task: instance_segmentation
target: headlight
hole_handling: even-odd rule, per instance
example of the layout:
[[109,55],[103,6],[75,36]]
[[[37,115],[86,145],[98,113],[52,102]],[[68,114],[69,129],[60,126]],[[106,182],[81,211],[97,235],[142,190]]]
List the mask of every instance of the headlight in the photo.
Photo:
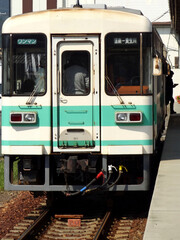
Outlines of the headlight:
[[142,112],[116,112],[115,115],[115,122],[118,123],[138,123],[142,122]]
[[21,124],[19,123],[26,124],[26,123],[29,124],[36,123],[37,117],[37,113],[35,112],[11,112],[10,115],[10,123],[15,124]]
[[128,118],[128,114],[126,113],[116,113],[116,122],[120,122],[125,121],[127,122]]
[[36,115],[33,113],[28,113],[24,114],[24,121],[29,122],[35,122],[36,118]]

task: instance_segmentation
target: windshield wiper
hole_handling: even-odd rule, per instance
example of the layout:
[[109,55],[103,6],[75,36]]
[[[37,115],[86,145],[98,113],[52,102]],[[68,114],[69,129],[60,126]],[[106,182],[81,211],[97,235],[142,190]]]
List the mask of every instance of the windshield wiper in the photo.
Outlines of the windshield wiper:
[[105,76],[105,78],[113,92],[114,92],[120,103],[120,104],[124,104],[124,102],[117,90],[113,84],[108,76]]
[[36,85],[35,86],[28,99],[26,102],[27,105],[32,104],[32,101],[34,96],[38,91],[38,89],[40,85],[43,80],[44,79],[40,79]]

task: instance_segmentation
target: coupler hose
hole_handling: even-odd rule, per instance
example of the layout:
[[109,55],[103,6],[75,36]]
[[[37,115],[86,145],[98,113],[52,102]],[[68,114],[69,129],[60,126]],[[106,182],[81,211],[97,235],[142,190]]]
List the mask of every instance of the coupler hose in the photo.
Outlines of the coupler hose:
[[114,168],[117,172],[117,169],[112,165],[108,165],[108,173],[109,173],[108,177],[104,183],[102,185],[95,189],[96,190],[100,190],[98,189],[103,190],[103,188],[107,185],[110,180],[111,176],[113,172],[112,169]]
[[108,189],[112,187],[118,182],[120,178],[122,173],[123,173],[123,168],[127,171],[126,167],[125,167],[121,165],[119,167],[119,173],[117,178],[112,184],[107,186],[106,189]]
[[85,194],[87,192],[98,191],[98,190],[102,191],[106,189],[107,189],[108,182],[109,182],[111,177],[113,173],[113,169],[115,169],[117,171],[116,167],[112,165],[108,165],[108,172],[109,174],[107,180],[101,185],[96,188],[87,190],[83,193]]
[[102,176],[104,177],[104,174],[102,170],[101,172],[99,172],[95,178],[93,180],[80,190],[74,193],[66,193],[66,196],[74,196],[82,193],[86,190],[96,181]]

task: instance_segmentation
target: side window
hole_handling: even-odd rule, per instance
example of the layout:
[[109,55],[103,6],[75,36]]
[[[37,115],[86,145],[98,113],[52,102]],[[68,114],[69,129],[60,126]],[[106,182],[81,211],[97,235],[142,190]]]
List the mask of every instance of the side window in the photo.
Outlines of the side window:
[[148,93],[152,93],[153,88],[152,83],[152,46],[152,34],[150,33],[143,33],[143,43],[142,47],[143,51],[143,61],[142,59],[143,65],[143,92],[144,94]]
[[90,92],[90,53],[87,51],[64,51],[62,54],[62,93],[65,95],[71,96],[82,95],[88,95]]

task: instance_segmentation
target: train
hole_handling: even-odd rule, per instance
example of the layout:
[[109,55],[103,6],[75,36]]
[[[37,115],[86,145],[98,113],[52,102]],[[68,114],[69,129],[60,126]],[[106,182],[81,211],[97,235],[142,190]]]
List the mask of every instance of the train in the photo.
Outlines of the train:
[[2,110],[2,153],[4,157],[4,185],[6,190],[19,190],[37,192],[61,192],[66,196],[90,194],[99,191],[111,192],[146,191],[150,190],[152,163],[157,150],[158,144],[164,125],[166,115],[165,90],[165,82],[167,70],[166,50],[160,37],[150,21],[138,10],[119,7],[109,7],[105,6],[88,8],[77,5],[71,8],[47,10],[19,15],[8,18],[3,25],[2,31],[3,57]]

